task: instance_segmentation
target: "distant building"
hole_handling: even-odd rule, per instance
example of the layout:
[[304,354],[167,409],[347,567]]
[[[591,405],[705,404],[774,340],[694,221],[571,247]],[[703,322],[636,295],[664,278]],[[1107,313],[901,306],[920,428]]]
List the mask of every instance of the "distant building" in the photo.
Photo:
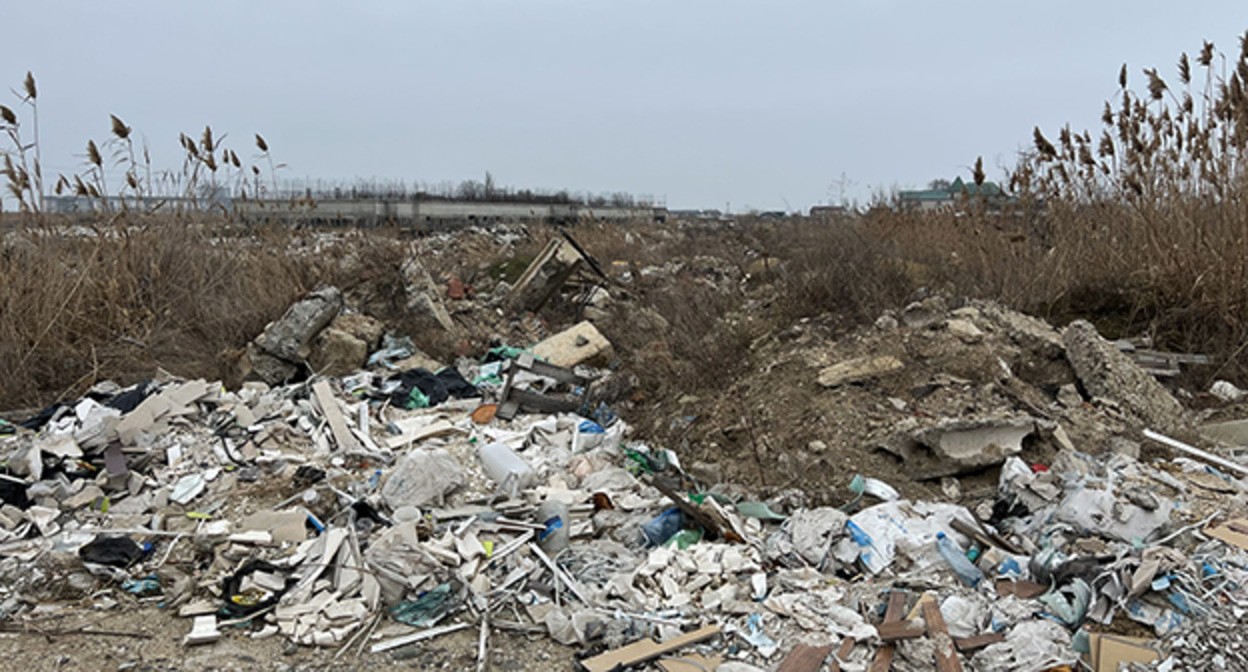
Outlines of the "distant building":
[[848,215],[849,211],[847,207],[840,205],[819,205],[810,207],[809,217],[813,219],[834,219]]
[[960,208],[965,204],[977,201],[983,202],[990,210],[997,209],[1015,200],[995,183],[986,181],[982,184],[966,183],[959,177],[944,187],[939,186],[923,190],[903,190],[898,193],[899,207],[904,210],[916,210],[925,211]]

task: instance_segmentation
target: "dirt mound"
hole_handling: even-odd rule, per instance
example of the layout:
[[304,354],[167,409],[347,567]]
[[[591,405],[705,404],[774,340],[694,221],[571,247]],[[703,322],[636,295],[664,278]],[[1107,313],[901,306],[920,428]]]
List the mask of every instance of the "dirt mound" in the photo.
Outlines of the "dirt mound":
[[[1111,437],[1128,431],[1130,417],[1108,399],[1086,399],[1059,332],[1044,322],[986,301],[949,302],[937,296],[881,317],[875,324],[838,337],[836,324],[828,319],[808,319],[754,342],[749,351],[749,374],[726,385],[717,395],[681,398],[673,421],[654,429],[664,440],[692,457],[705,478],[756,486],[775,492],[796,487],[817,503],[840,504],[852,496],[846,488],[856,474],[886,479],[909,497],[934,497],[941,477],[968,477],[972,486],[1011,450],[1032,462],[1046,463],[1063,445],[1094,454],[1105,449]],[[968,459],[957,450],[988,451]]]

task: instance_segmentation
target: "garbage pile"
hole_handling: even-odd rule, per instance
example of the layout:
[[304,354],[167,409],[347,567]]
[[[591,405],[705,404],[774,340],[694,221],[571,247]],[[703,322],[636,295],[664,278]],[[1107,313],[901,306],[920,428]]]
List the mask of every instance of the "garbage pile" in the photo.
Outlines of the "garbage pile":
[[[832,506],[805,507],[801,494],[778,489],[768,497],[699,476],[672,450],[645,442],[594,393],[611,376],[612,344],[586,321],[529,347],[497,347],[449,367],[427,369],[411,341],[377,333],[352,336],[337,293],[323,289],[295,305],[252,344],[253,380],[232,391],[215,382],[167,377],[124,388],[103,382],[77,401],[55,404],[18,425],[0,425],[0,622],[21,622],[43,603],[84,598],[155,605],[185,617],[184,645],[273,637],[354,656],[399,650],[461,630],[477,632],[482,666],[494,631],[536,633],[578,650],[579,665],[592,672],[653,665],[663,669],[1012,670],[1117,669],[1120,662],[1170,669],[1242,665],[1236,635],[1248,594],[1248,525],[1243,466],[1158,432],[1131,434],[1122,427],[1183,431],[1190,419],[1168,391],[1086,323],[1074,323],[1058,338],[1041,328],[1035,344],[1068,359],[1083,391],[1118,419],[1105,446],[1076,445],[1061,419],[1021,392],[1014,407],[953,418],[921,418],[875,438],[905,466],[900,472],[856,475]],[[1000,473],[985,495],[930,502],[902,497],[903,479],[935,479],[990,468]],[[897,356],[876,354],[823,367],[817,381],[825,389],[853,386],[905,366]],[[352,368],[337,375],[306,375],[315,345],[350,335]],[[978,309],[939,323],[962,339],[981,340]],[[541,265],[582,263],[562,249],[549,249]],[[1043,462],[1032,448],[1035,434],[1057,446]],[[1140,441],[1167,451],[1164,458],[1142,460]],[[1067,407],[1090,417],[1081,400]]]

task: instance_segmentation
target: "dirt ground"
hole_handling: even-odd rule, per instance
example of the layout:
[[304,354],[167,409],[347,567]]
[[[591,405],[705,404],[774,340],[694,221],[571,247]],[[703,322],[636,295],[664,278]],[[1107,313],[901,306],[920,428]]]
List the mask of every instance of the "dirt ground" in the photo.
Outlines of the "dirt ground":
[[[452,633],[439,638],[380,653],[358,652],[358,648],[326,650],[295,646],[279,636],[255,641],[241,631],[230,632],[214,645],[185,648],[180,641],[191,623],[153,606],[125,606],[101,611],[70,609],[39,622],[38,629],[51,634],[0,632],[0,653],[8,662],[4,669],[38,672],[66,670],[131,670],[137,672],[159,672],[217,670],[271,670],[283,672],[322,670],[476,669],[478,633],[474,628]],[[495,630],[491,635],[486,670],[508,672],[523,670],[573,669],[573,650],[552,642],[545,634],[529,635]],[[84,628],[119,633],[115,635],[93,635],[73,633]]]

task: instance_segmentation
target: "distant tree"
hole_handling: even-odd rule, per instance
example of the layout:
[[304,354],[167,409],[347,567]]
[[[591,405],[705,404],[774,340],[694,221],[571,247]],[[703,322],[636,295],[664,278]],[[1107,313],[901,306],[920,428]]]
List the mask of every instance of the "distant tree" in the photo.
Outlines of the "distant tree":
[[933,190],[948,190],[952,185],[952,181],[945,179],[940,178],[932,180],[928,184],[928,189]]
[[464,180],[458,186],[455,194],[458,199],[470,201],[480,200],[485,191],[484,185],[474,180]]

